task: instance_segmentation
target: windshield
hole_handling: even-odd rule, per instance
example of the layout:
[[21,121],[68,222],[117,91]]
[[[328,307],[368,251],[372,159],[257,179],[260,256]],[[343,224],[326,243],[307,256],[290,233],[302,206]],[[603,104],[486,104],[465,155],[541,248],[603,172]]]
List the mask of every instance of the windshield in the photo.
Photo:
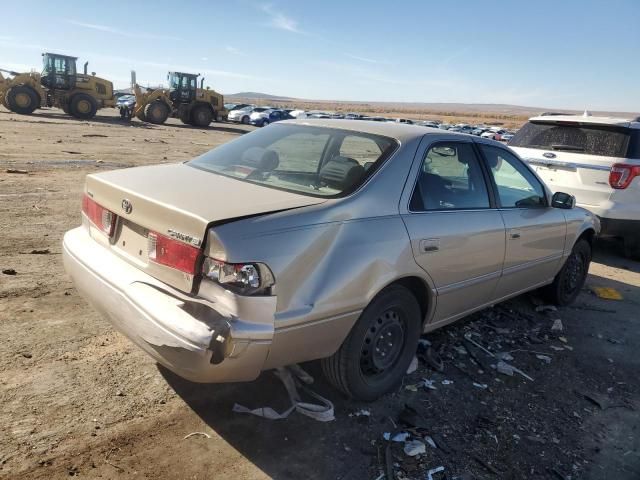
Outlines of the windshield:
[[548,150],[564,151],[585,154],[622,158],[627,157],[630,133],[628,129],[610,126],[561,123],[528,122],[513,136],[508,146]]
[[344,196],[354,191],[392,154],[398,144],[391,138],[344,130],[289,124],[277,124],[266,128],[260,129],[220,146],[189,162],[191,166],[240,180],[311,196],[332,198]]

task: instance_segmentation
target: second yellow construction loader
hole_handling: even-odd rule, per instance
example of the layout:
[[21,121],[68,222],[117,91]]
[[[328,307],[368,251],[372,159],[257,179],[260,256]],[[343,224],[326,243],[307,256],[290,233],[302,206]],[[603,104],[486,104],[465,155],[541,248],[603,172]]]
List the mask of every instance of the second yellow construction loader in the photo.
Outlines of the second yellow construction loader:
[[223,96],[208,87],[204,88],[204,77],[200,81],[200,85],[198,89],[198,74],[192,74],[180,72],[169,72],[167,77],[169,84],[169,89],[144,89],[133,82],[133,89],[136,99],[134,114],[140,120],[156,124],[163,124],[169,116],[179,118],[183,123],[200,127],[206,127],[213,121],[226,120],[228,113],[224,106]]

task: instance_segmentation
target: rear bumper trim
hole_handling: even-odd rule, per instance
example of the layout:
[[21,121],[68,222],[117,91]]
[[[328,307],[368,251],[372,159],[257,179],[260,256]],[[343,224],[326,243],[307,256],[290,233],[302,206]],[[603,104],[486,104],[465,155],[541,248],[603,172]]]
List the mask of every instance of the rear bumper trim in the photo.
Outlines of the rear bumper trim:
[[[181,377],[197,382],[216,382],[247,381],[255,379],[261,371],[270,348],[273,335],[273,325],[250,323],[229,314],[223,309],[214,309],[209,302],[193,301],[176,297],[167,286],[121,259],[92,239],[83,227],[66,232],[63,242],[63,257],[65,268],[73,279],[77,289],[91,304],[121,332],[161,364]],[[219,340],[220,332],[229,332],[223,343]],[[223,348],[214,355],[212,345]]]

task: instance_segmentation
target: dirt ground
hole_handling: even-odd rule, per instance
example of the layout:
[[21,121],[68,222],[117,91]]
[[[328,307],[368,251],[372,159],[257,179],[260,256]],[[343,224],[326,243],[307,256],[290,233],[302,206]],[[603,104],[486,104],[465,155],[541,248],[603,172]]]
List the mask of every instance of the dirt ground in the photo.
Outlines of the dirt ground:
[[[251,407],[270,406],[283,411],[288,405],[284,388],[270,371],[256,381],[247,384],[199,385],[184,381],[161,368],[102,319],[78,296],[61,264],[61,238],[65,231],[79,224],[80,194],[85,174],[106,169],[186,160],[251,129],[229,124],[215,124],[207,129],[193,129],[173,121],[164,126],[122,123],[115,115],[81,122],[52,109],[29,116],[17,116],[0,109],[0,270],[0,303],[0,478],[57,479],[70,477],[114,479],[374,479],[391,470],[396,478],[427,479],[429,470],[443,465],[444,473],[433,474],[433,479],[640,479],[640,358],[636,350],[640,344],[640,264],[621,258],[617,242],[598,242],[587,285],[574,306],[554,312],[535,312],[536,296],[527,295],[480,313],[426,337],[445,365],[442,373],[423,362],[398,391],[370,405],[348,401],[325,384],[315,363],[304,366],[316,379],[315,390],[335,402],[336,420],[322,424],[296,413],[279,422],[231,412],[234,402]],[[436,448],[426,444],[426,452],[414,458],[403,453],[404,443],[384,441],[383,433],[408,432],[413,439],[431,438]],[[465,339],[465,335],[495,354],[507,352],[514,358],[509,362],[531,378],[502,375],[491,369],[496,360]],[[613,287],[625,297],[619,301],[600,299],[591,292],[597,286]],[[555,319],[561,319],[562,330],[552,330]],[[5,172],[9,169],[28,170],[27,174]],[[426,388],[424,379],[431,380],[435,390]]]

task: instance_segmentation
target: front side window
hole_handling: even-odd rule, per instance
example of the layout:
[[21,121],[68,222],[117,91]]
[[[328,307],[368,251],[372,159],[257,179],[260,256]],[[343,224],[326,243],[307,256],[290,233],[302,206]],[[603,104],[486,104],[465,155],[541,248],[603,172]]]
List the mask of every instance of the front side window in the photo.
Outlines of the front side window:
[[497,188],[500,206],[504,208],[532,208],[546,207],[545,191],[541,183],[529,169],[516,157],[504,149],[487,145],[481,144],[480,147],[485,157]]
[[[218,147],[191,161],[188,165],[222,175],[272,188],[286,190],[306,195],[331,198],[344,196],[354,191],[390,156],[397,147],[397,141],[387,137],[337,129],[276,123],[271,127],[257,130]],[[362,160],[342,155],[341,146],[346,142],[352,143],[362,139],[369,139],[376,144],[379,153],[366,168]]]
[[410,206],[411,211],[428,211],[490,208],[490,204],[488,192],[479,162],[471,143],[448,142],[438,144],[429,148],[423,161]]

